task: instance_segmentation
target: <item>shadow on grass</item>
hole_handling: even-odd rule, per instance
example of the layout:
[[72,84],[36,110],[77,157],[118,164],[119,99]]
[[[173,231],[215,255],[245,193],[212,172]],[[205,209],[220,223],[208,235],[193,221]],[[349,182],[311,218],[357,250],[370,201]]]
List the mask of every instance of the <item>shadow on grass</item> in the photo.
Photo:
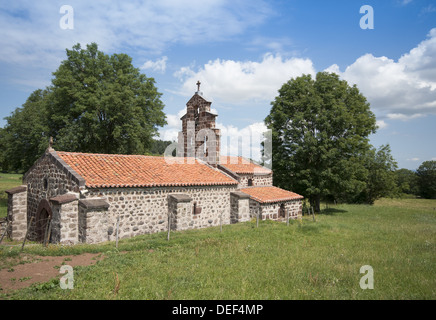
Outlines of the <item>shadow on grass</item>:
[[[347,213],[348,211],[343,209],[335,208],[329,208],[325,209],[320,209],[322,210],[318,213],[315,214],[319,214],[324,215],[329,215],[333,216],[339,213]],[[305,216],[309,215],[306,212]]]

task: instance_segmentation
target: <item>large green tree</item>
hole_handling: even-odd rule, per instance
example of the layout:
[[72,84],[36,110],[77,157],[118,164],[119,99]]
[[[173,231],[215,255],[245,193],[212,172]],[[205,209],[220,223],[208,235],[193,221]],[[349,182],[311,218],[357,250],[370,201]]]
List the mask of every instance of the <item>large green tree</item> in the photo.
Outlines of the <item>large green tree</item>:
[[371,111],[368,102],[355,85],[350,87],[347,82],[339,79],[338,75],[325,72],[319,72],[314,80],[310,75],[304,75],[288,81],[279,90],[279,94],[272,103],[270,114],[266,117],[265,122],[268,128],[272,130],[272,168],[274,172],[274,181],[278,186],[295,191],[309,198],[312,204],[318,212],[322,196],[342,194],[358,194],[365,189],[368,176],[368,170],[364,164],[365,157],[371,149],[368,136],[376,131],[376,117]]
[[436,161],[426,161],[421,164],[417,170],[418,181],[420,192],[421,197],[429,199],[436,199]]
[[97,44],[93,43],[82,49],[78,43],[71,50],[66,50],[67,59],[61,62],[60,66],[53,74],[52,85],[43,91],[39,90],[33,93],[26,103],[8,118],[6,126],[0,133],[0,145],[11,154],[21,145],[26,146],[25,152],[16,153],[16,159],[2,157],[3,169],[25,171],[41,153],[41,145],[47,146],[49,136],[54,137],[54,149],[81,152],[135,154],[145,154],[152,146],[153,137],[158,134],[158,127],[166,124],[163,104],[153,78],[148,78],[132,65],[132,58],[125,54],[108,55],[98,50]]

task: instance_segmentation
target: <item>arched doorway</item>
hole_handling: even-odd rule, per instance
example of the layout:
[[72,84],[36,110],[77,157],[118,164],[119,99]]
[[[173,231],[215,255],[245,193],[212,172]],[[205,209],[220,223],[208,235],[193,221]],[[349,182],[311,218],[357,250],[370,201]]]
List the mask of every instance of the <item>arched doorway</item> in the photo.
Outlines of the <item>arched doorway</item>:
[[51,220],[52,216],[52,211],[49,202],[45,199],[43,199],[39,204],[36,215],[36,231],[35,240],[40,242],[44,242],[44,236],[45,238],[47,231],[48,233],[49,224]]

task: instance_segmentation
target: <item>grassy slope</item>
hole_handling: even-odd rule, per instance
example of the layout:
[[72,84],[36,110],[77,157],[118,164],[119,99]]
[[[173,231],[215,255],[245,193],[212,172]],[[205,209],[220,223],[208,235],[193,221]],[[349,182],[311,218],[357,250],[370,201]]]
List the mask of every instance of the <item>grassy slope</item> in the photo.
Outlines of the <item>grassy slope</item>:
[[[302,223],[295,221],[288,227],[282,223],[262,221],[259,228],[255,228],[255,222],[224,226],[222,233],[216,228],[171,233],[171,241],[167,242],[165,233],[142,236],[121,241],[118,253],[113,243],[95,246],[85,245],[68,248],[53,245],[47,249],[29,247],[24,251],[42,254],[60,254],[96,251],[104,252],[107,258],[91,267],[75,267],[74,272],[74,290],[61,290],[55,280],[49,285],[41,285],[17,292],[8,298],[41,299],[436,299],[436,222],[435,201],[424,202],[415,200],[405,206],[402,201],[381,200],[373,206],[342,205],[329,210],[328,214],[318,215],[315,223],[305,216]],[[359,272],[362,265],[371,265],[374,270],[374,290],[362,290],[358,284],[362,276]],[[0,257],[17,254],[18,249],[0,251]],[[120,281],[119,292],[113,293],[116,273]]]
[[20,185],[22,184],[22,175],[20,174],[14,174],[0,173],[0,218],[6,217],[7,213],[7,195],[4,191]]

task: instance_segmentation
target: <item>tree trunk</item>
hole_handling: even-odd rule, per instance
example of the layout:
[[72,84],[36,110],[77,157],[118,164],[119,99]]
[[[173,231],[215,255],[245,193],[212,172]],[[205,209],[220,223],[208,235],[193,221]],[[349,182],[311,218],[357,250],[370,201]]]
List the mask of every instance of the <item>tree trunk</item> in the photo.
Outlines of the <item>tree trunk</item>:
[[310,198],[310,204],[313,208],[314,207],[315,212],[320,212],[320,201],[321,197],[320,194],[315,194],[317,195],[312,195]]

